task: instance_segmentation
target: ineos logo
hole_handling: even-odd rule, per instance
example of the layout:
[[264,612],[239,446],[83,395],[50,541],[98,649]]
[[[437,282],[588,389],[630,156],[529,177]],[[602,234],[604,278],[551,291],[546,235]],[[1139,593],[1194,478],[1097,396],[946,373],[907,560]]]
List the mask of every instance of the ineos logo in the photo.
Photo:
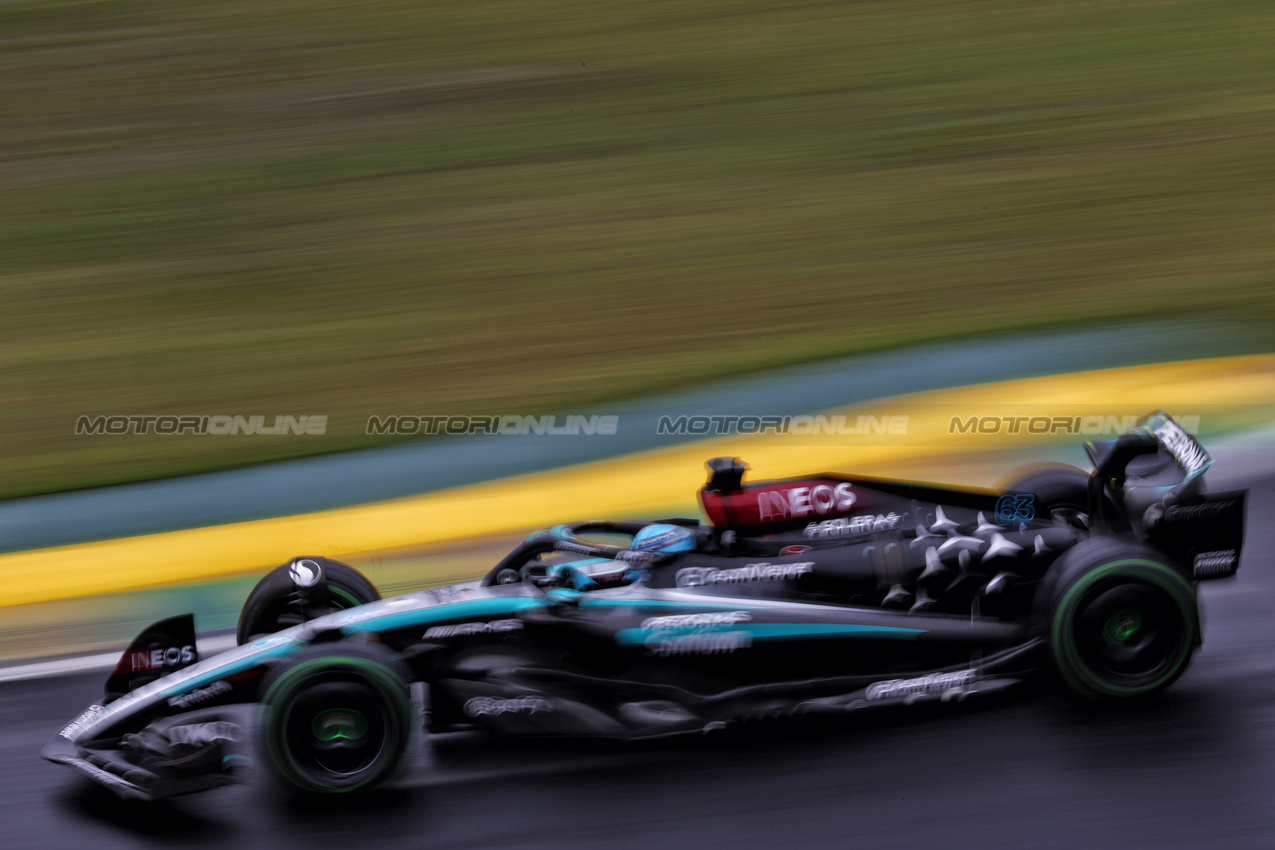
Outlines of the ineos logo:
[[158,670],[168,667],[176,667],[190,664],[197,660],[194,645],[187,645],[180,647],[171,647],[160,649],[126,652],[117,668],[117,672],[133,672]]
[[856,496],[849,484],[841,482],[834,487],[823,483],[812,487],[799,487],[772,491],[762,490],[756,495],[760,521],[767,522],[804,517],[812,514],[825,515],[831,512],[846,512],[856,503]]

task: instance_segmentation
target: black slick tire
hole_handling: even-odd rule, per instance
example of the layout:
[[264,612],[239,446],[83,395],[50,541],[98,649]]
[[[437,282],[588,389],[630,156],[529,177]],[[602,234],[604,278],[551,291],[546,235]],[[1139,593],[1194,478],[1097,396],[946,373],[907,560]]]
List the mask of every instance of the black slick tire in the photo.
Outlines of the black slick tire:
[[271,669],[262,685],[262,707],[258,730],[260,750],[269,769],[288,789],[308,795],[356,793],[371,790],[393,778],[400,770],[412,739],[413,715],[405,671],[389,651],[378,645],[343,642],[313,646]]
[[1039,621],[1055,668],[1068,689],[1085,700],[1124,701],[1150,697],[1170,686],[1185,670],[1200,641],[1199,613],[1195,590],[1180,570],[1151,549],[1108,538],[1092,538],[1077,545],[1056,562],[1038,600]]
[[[272,633],[315,617],[379,600],[381,596],[373,584],[354,568],[340,562],[317,556],[296,558],[268,573],[251,591],[241,611],[236,636],[239,646],[256,636]],[[294,576],[300,563],[303,572],[317,570],[323,584],[322,605],[296,604],[297,592],[305,593],[308,588],[298,587]]]

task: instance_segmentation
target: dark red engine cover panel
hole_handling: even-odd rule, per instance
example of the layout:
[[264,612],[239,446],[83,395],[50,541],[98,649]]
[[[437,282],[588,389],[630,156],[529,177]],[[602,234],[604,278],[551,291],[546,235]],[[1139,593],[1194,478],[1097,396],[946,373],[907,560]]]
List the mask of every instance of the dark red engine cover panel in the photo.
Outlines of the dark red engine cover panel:
[[702,488],[699,494],[702,507],[714,526],[730,529],[751,529],[769,527],[776,530],[825,519],[847,516],[869,507],[863,490],[846,481],[826,478],[814,478],[776,482],[767,482],[749,485],[738,491],[727,493]]

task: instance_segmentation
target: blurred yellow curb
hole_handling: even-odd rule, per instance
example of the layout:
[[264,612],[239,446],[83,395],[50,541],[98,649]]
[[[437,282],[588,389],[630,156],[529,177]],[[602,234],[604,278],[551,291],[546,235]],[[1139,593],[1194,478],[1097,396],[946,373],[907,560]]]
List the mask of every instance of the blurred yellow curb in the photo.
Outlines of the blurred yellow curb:
[[[1109,369],[956,388],[876,400],[824,413],[867,433],[801,437],[773,434],[706,439],[636,454],[395,500],[307,514],[0,555],[0,578],[6,590],[4,606],[120,591],[260,570],[304,553],[340,557],[524,530],[579,519],[633,517],[691,503],[705,476],[703,461],[717,455],[740,455],[749,462],[758,480],[829,471],[928,480],[937,461],[954,455],[1055,442],[1070,428],[1069,441],[1083,441],[1072,423],[1102,423],[1163,408],[1176,416],[1206,416],[1221,409],[1264,410],[1275,400],[1275,355],[1253,355]],[[884,417],[906,417],[906,433],[875,433]],[[1046,432],[1032,433],[1033,420],[1049,420]]]

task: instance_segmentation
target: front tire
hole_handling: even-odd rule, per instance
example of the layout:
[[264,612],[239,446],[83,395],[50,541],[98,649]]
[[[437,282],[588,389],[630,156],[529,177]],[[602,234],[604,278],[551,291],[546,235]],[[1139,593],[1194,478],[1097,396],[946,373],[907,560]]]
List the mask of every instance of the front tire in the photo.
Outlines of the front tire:
[[1158,694],[1174,682],[1185,670],[1200,641],[1198,606],[1194,589],[1181,572],[1151,550],[1098,537],[1082,543],[1064,555],[1054,569],[1062,569],[1050,591],[1045,620],[1047,640],[1054,665],[1069,689],[1082,697],[1102,701],[1139,699]]
[[366,577],[350,566],[327,558],[312,556],[296,558],[270,572],[251,591],[242,609],[237,629],[237,644],[242,645],[258,635],[270,634],[327,614],[369,603],[382,598],[376,588]]
[[262,717],[259,726],[260,746],[271,772],[289,788],[308,794],[339,794],[371,790],[392,778],[401,768],[411,739],[412,713],[406,674],[390,653],[380,647],[341,643],[313,646],[271,672],[263,683]]

